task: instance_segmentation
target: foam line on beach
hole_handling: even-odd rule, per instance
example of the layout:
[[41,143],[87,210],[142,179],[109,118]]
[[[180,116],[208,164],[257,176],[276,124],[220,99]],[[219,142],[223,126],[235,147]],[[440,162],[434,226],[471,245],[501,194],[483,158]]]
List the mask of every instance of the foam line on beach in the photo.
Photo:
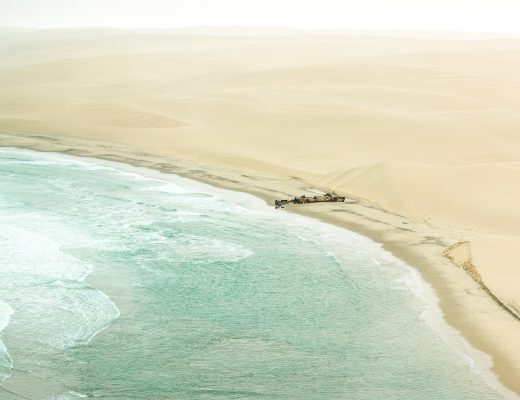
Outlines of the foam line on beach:
[[[6,347],[1,340],[0,341],[0,385],[7,377],[11,376],[9,372],[3,375],[1,371],[2,367],[9,371],[12,368],[13,364],[12,360]],[[10,305],[1,301],[0,302],[0,339],[2,332],[6,327],[9,323],[10,319],[14,312]]]

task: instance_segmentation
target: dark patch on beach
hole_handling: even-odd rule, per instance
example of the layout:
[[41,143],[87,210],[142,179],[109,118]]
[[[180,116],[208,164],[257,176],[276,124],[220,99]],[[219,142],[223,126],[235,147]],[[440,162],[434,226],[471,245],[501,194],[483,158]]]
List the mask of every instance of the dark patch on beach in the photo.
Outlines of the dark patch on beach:
[[393,226],[392,224],[384,221],[369,217],[361,213],[356,212],[348,209],[332,209],[333,212],[339,212],[346,213],[357,216],[361,218],[372,222],[389,226]]
[[414,246],[423,245],[427,245],[431,244],[436,245],[442,247],[446,247],[447,245],[441,238],[432,236],[424,236],[422,240],[419,242],[412,245]]

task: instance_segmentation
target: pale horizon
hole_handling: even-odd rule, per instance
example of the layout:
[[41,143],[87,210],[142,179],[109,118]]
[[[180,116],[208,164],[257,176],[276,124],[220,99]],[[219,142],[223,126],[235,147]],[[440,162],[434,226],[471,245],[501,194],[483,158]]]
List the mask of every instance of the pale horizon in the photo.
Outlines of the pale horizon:
[[181,0],[152,0],[145,2],[141,0],[120,1],[50,0],[44,3],[33,0],[20,0],[13,4],[5,0],[0,0],[0,27],[39,29],[56,28],[105,28],[128,29],[181,29],[199,27],[222,27],[296,29],[309,31],[324,30],[359,31],[444,32],[518,34],[520,30],[515,17],[520,14],[520,4],[514,0],[484,1],[469,2],[465,0],[449,1],[444,0],[433,2],[429,0],[399,0],[391,3],[381,0],[369,0],[362,2],[331,0],[289,0],[283,1],[267,0],[260,3],[250,0],[222,0],[218,1],[194,0],[189,2]]
[[358,29],[352,28],[302,28],[289,26],[241,25],[191,25],[168,27],[122,27],[106,25],[90,25],[35,27],[20,25],[0,25],[0,30],[52,31],[53,30],[101,30],[126,31],[155,32],[210,30],[221,30],[266,31],[294,32],[323,33],[336,33],[345,34],[356,33],[400,35],[416,34],[449,35],[488,36],[515,37],[520,35],[520,32],[483,31],[445,30],[423,29],[390,29],[362,28]]

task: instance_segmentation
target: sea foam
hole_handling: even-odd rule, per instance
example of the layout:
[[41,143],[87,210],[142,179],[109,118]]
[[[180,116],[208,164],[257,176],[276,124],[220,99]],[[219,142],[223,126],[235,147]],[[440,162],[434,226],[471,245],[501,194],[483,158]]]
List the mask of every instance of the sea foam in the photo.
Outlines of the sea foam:
[[[7,349],[0,339],[0,383],[9,376],[9,370],[12,366],[12,361]],[[12,309],[9,305],[5,303],[0,301],[0,336],[4,329],[8,324],[13,313]]]

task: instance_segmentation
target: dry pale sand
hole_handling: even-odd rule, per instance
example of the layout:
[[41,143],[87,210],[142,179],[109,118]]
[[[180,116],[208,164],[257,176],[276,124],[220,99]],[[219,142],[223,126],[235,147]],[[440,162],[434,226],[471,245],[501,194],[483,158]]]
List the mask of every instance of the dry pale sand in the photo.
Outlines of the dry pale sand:
[[[304,212],[344,225],[376,239],[422,272],[438,292],[448,321],[463,332],[473,345],[493,355],[494,367],[506,385],[520,393],[520,269],[517,253],[520,243],[520,85],[520,39],[495,37],[317,33],[262,31],[201,31],[145,32],[103,30],[0,31],[0,131],[13,134],[0,137],[0,144],[74,152],[166,169],[167,160],[192,160],[220,174],[201,173],[175,168],[171,171],[256,193],[268,199],[312,187],[334,189],[356,200],[350,205],[305,207]],[[124,146],[116,156],[115,145],[93,144],[95,140]],[[89,139],[92,147],[81,145],[69,138]]]

